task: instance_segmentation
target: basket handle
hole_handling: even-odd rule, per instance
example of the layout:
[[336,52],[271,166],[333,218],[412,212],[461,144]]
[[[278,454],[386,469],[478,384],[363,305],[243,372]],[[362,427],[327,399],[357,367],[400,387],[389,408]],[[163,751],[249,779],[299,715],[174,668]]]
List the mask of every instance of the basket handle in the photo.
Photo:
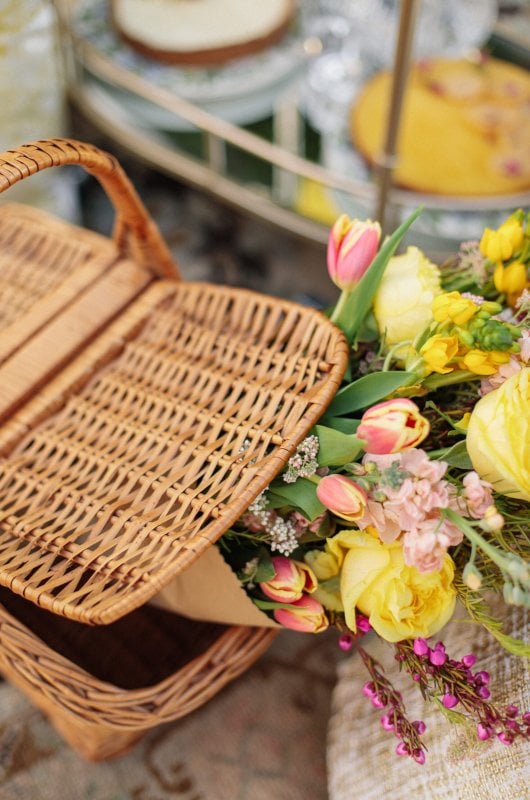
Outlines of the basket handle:
[[113,238],[120,255],[131,258],[137,263],[161,277],[181,279],[180,272],[155,223],[149,215],[132,184],[115,157],[93,145],[70,139],[49,139],[29,143],[0,154],[0,193],[29,176],[47,168],[66,165],[79,165],[99,181],[116,210]]

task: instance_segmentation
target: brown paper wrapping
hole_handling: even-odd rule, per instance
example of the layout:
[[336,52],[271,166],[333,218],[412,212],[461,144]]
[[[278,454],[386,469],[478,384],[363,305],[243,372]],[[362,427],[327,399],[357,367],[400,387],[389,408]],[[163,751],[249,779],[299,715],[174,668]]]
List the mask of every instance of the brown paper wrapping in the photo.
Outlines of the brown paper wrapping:
[[238,625],[264,627],[281,627],[255,606],[239,583],[238,579],[223,558],[216,547],[212,546],[186,570],[175,578],[151,600],[154,605],[177,613],[188,618],[231,625]]

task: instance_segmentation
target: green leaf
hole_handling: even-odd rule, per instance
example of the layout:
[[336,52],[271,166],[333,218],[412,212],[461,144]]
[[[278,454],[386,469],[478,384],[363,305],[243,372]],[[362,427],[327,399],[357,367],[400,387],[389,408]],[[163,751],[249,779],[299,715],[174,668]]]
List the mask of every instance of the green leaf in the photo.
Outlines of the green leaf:
[[387,371],[368,374],[358,379],[349,385],[339,390],[335,396],[327,410],[327,415],[343,415],[369,406],[385,398],[399,388],[413,382],[416,377],[413,373],[402,371]]
[[329,416],[325,415],[320,420],[322,424],[330,428],[332,428],[343,433],[352,435],[356,432],[361,420],[342,417]]
[[454,444],[453,446],[438,454],[436,460],[442,460],[447,462],[450,466],[465,470],[471,470],[473,466],[467,450],[466,441],[465,439]]
[[321,466],[341,466],[354,460],[362,449],[362,442],[354,436],[322,425],[317,425],[315,429],[319,442],[318,464]]
[[266,601],[255,598],[251,598],[254,603],[259,609],[264,611],[278,609],[292,609],[292,604],[270,601]]
[[278,484],[274,483],[267,492],[267,496],[272,507],[291,506],[301,511],[308,520],[312,521],[325,511],[325,507],[318,499],[316,493],[316,484],[304,478],[298,478],[297,482],[290,484]]
[[269,581],[275,577],[276,571],[272,562],[271,557],[268,555],[261,555],[257,569],[253,580],[258,583]]
[[336,319],[331,318],[344,332],[350,342],[356,342],[362,325],[372,305],[373,300],[387,264],[399,245],[403,237],[422,210],[421,206],[413,212],[383,243],[368,270],[360,281],[345,300]]

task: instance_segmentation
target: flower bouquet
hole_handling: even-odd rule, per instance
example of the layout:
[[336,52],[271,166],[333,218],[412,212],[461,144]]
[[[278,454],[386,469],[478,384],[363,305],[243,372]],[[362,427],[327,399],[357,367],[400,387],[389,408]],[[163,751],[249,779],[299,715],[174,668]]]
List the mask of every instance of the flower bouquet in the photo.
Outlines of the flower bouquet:
[[530,214],[518,210],[496,230],[485,229],[480,242],[465,242],[456,256],[439,268],[413,245],[403,255],[394,255],[404,235],[422,210],[418,210],[382,243],[379,223],[338,218],[330,233],[327,256],[329,274],[342,293],[330,316],[351,343],[351,359],[342,386],[310,435],[301,443],[283,471],[217,544],[251,601],[277,625],[314,634],[333,626],[338,630],[338,644],[345,652],[355,645],[368,671],[364,692],[376,709],[384,709],[381,726],[398,737],[396,752],[424,763],[423,721],[408,719],[403,698],[393,687],[382,666],[363,649],[362,638],[369,630],[388,643],[399,668],[410,675],[411,682],[451,720],[472,719],[479,740],[497,737],[504,745],[530,736],[530,711],[513,706],[498,707],[490,701],[489,676],[477,663],[474,653],[450,654],[434,636],[453,616],[457,599],[475,621],[486,628],[512,654],[529,657],[529,645],[504,633],[488,602],[492,593],[502,595],[506,604],[530,606],[530,300],[528,270],[530,259]]

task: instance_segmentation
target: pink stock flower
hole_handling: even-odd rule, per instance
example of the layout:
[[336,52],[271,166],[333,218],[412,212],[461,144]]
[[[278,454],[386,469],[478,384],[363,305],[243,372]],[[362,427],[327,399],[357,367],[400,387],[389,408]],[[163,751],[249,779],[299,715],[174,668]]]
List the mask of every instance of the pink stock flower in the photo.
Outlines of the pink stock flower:
[[459,543],[462,539],[462,533],[458,528],[440,517],[440,510],[449,508],[466,514],[467,506],[463,499],[459,498],[454,487],[443,477],[448,465],[444,462],[431,461],[423,450],[413,449],[398,454],[388,455],[368,455],[362,460],[366,467],[370,463],[376,467],[381,477],[374,492],[369,493],[364,513],[357,523],[361,531],[373,525],[383,543],[388,544],[402,536],[408,566],[415,566],[423,572],[439,569],[448,547]]
[[317,488],[317,497],[322,504],[335,515],[350,522],[356,521],[362,517],[366,506],[367,498],[365,490],[351,479],[341,474],[334,474],[323,477],[320,481]]
[[447,462],[441,461],[431,460],[426,452],[420,449],[413,449],[403,453],[401,457],[403,469],[412,474],[414,477],[427,479],[432,483],[439,481],[443,478],[447,469]]
[[303,595],[300,599],[290,604],[289,608],[278,608],[274,610],[273,615],[276,621],[283,626],[300,632],[317,633],[322,632],[328,627],[329,623],[323,607],[318,601],[308,595]]
[[276,556],[271,559],[275,572],[274,577],[258,585],[266,596],[277,602],[289,603],[300,599],[304,592],[313,592],[317,586],[317,580],[312,570],[304,563],[282,556]]
[[373,260],[377,252],[381,235],[381,228],[379,223],[368,220],[363,222],[356,219],[351,220],[344,214],[337,219],[330,232],[327,251],[327,263],[329,274],[332,280],[338,287],[349,291],[354,288],[363,276]]
[[430,429],[429,422],[421,415],[417,406],[412,400],[405,398],[397,398],[374,405],[365,412],[357,429],[356,436],[365,442],[364,448],[367,453],[374,454],[392,454],[415,447],[426,438]]
[[463,498],[466,504],[468,515],[475,519],[481,519],[489,508],[493,505],[492,487],[490,483],[482,480],[476,472],[472,471],[464,476],[463,481],[464,489]]
[[459,544],[463,538],[463,533],[458,527],[446,520],[442,520],[438,515],[426,518],[414,528],[405,532],[402,540],[405,564],[416,568],[420,573],[427,573],[442,569],[445,556],[448,548]]

